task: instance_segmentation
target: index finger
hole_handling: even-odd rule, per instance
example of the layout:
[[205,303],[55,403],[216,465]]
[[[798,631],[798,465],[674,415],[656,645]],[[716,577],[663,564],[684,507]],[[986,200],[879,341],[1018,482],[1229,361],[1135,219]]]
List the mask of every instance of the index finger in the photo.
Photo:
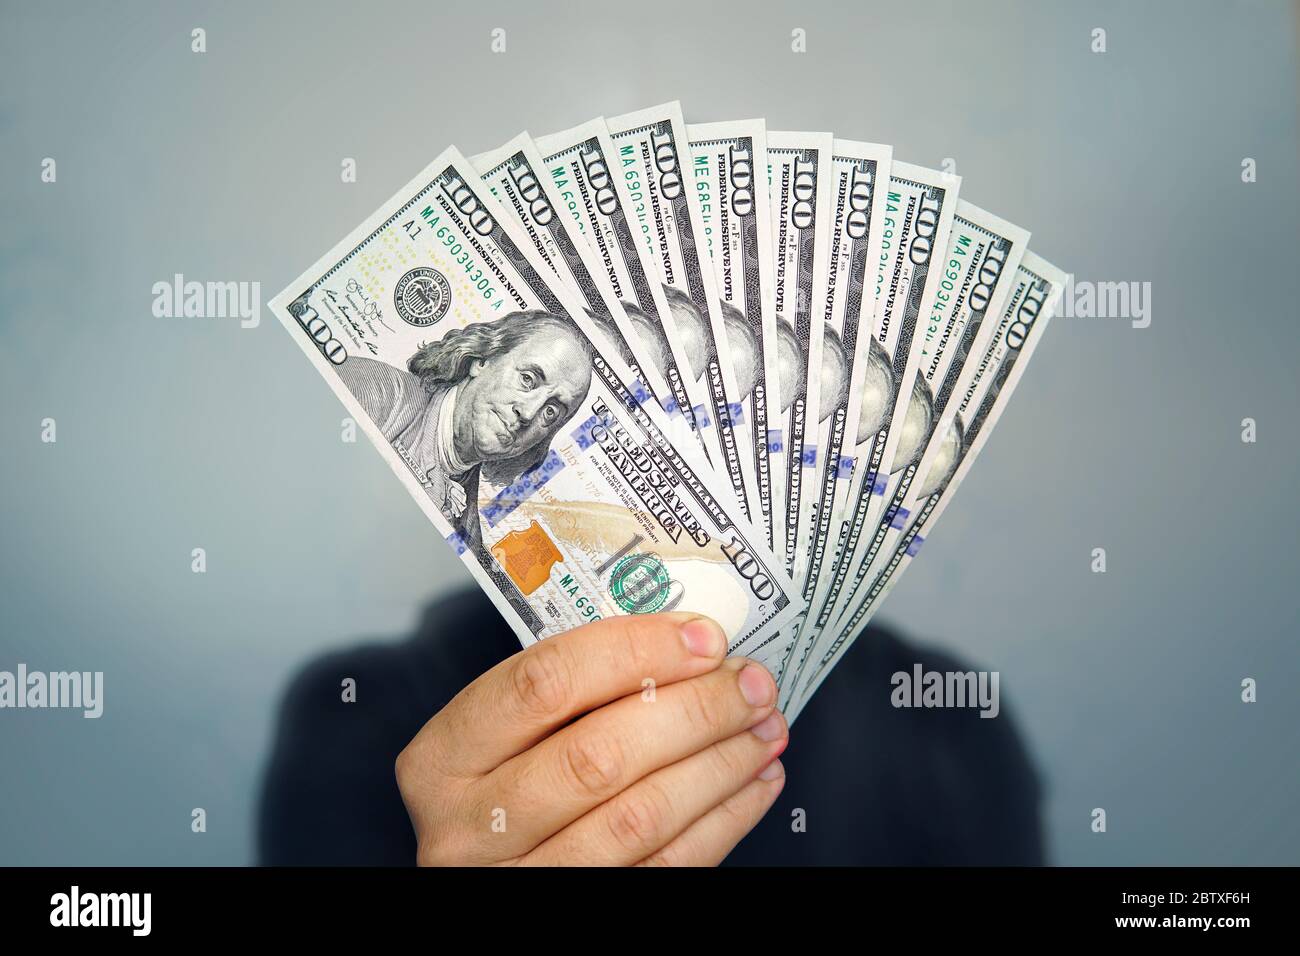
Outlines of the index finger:
[[459,777],[479,777],[530,747],[577,716],[650,686],[666,684],[702,675],[717,668],[726,654],[727,640],[720,626],[710,619],[687,611],[649,615],[631,615],[605,619],[541,641],[493,667],[466,687],[422,728],[415,740],[434,749],[430,755],[442,772]]

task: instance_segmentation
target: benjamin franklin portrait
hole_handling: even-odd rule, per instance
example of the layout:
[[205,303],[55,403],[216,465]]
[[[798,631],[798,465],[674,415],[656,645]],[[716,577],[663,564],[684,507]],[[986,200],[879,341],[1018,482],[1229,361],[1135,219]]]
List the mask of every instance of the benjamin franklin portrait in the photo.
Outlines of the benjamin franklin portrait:
[[663,289],[680,342],[682,349],[690,365],[692,379],[698,381],[704,374],[708,360],[707,347],[711,339],[706,317],[700,312],[690,298],[678,289],[665,285]]
[[591,320],[597,331],[596,347],[608,355],[618,355],[630,368],[637,368],[637,363],[622,333],[612,315],[605,313],[600,313],[588,308],[585,312]]
[[939,440],[939,444],[929,470],[917,493],[918,499],[926,498],[944,488],[954,473],[964,451],[964,427],[959,414],[953,417]]
[[730,353],[738,391],[737,401],[742,401],[752,393],[756,381],[760,351],[757,337],[743,313],[733,305],[722,301],[721,309],[728,346]]
[[889,357],[876,338],[872,337],[863,375],[863,381],[860,399],[860,413],[855,442],[861,444],[879,431],[894,400],[895,388],[894,377]]
[[843,342],[840,335],[828,325],[824,329],[819,404],[819,419],[824,422],[840,404],[844,402],[849,388],[848,361]]
[[901,424],[892,465],[891,472],[898,472],[917,462],[923,452],[933,425],[933,395],[923,376],[918,373],[915,377],[911,394]]
[[667,371],[671,361],[671,353],[667,339],[660,325],[635,304],[627,301],[620,301],[635,332],[643,351],[650,363],[659,373],[661,380],[668,381]]
[[806,357],[800,348],[792,325],[787,321],[778,318],[776,322],[777,338],[777,347],[776,360],[780,407],[781,414],[787,412],[794,402],[795,394],[803,379],[806,366]]
[[499,488],[508,485],[545,459],[555,433],[573,416],[587,395],[591,379],[590,354],[585,336],[569,318],[538,310],[515,313],[448,332],[442,339],[424,345],[409,359],[406,371],[367,357],[349,357],[338,369],[339,376],[415,474],[448,521],[460,532],[467,547],[483,551],[477,504],[480,478]]

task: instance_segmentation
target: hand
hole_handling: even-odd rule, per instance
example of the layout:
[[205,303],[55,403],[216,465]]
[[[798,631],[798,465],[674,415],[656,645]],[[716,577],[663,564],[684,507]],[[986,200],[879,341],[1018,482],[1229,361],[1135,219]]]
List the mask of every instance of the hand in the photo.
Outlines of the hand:
[[788,742],[788,727],[775,705],[775,681],[761,665],[742,659],[725,659],[726,637],[712,620],[687,613],[609,618],[544,640],[502,662],[475,680],[427,723],[396,759],[397,782],[418,838],[417,862],[423,865],[526,864],[549,865],[718,864],[763,816],[783,788],[784,771],[778,757]]

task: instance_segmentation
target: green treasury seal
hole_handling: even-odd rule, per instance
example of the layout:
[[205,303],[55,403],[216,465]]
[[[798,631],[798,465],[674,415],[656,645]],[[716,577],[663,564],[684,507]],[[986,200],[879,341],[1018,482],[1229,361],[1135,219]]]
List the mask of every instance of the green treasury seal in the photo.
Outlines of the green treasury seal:
[[647,553],[627,555],[617,563],[612,573],[610,584],[610,592],[619,606],[628,613],[653,613],[661,609],[668,600],[671,582],[666,567],[658,556]]

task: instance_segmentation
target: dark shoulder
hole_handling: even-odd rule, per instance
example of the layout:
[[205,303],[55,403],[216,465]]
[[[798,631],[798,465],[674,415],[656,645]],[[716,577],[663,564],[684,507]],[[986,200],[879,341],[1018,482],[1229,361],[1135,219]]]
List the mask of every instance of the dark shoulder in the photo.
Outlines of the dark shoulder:
[[263,786],[259,823],[259,854],[269,864],[408,863],[413,859],[411,831],[392,771],[396,757],[429,718],[478,675],[519,646],[485,598],[478,594],[453,597],[428,606],[414,636],[401,642],[368,642],[324,655],[306,664],[290,682],[283,697]]
[[[1040,787],[1030,757],[1003,695],[998,718],[980,718],[978,710],[898,708],[892,705],[893,675],[920,666],[923,671],[969,671],[973,666],[944,651],[903,639],[890,628],[873,626],[864,631],[821,686],[792,729],[786,756],[787,785],[775,808],[733,856],[734,862],[904,865],[1043,862],[1039,820]],[[792,826],[802,816],[805,830]]]
[[1005,819],[1007,812],[1032,815],[1041,798],[1041,783],[1017,721],[1011,696],[1015,688],[1004,685],[999,672],[995,709],[978,706],[929,708],[897,706],[907,689],[913,691],[919,675],[970,675],[970,681],[985,680],[984,688],[993,689],[988,679],[994,669],[984,662],[973,662],[931,645],[907,643],[890,630],[881,630],[879,654],[865,669],[872,686],[880,696],[879,711],[889,714],[890,725],[898,732],[892,743],[895,758],[909,767],[911,782],[940,797],[940,805],[965,818],[973,816],[991,827],[997,820],[1010,827],[1015,822]]
[[890,779],[893,817],[912,845],[905,852],[916,862],[947,864],[1036,864],[1042,862],[1039,810],[1041,785],[1011,707],[1000,683],[998,716],[983,718],[979,707],[897,707],[902,675],[964,673],[981,670],[981,664],[964,660],[933,645],[906,640],[889,627],[875,627],[862,636],[864,647],[822,703],[821,723],[841,723],[835,717],[856,706],[862,720],[874,723],[871,757]]

